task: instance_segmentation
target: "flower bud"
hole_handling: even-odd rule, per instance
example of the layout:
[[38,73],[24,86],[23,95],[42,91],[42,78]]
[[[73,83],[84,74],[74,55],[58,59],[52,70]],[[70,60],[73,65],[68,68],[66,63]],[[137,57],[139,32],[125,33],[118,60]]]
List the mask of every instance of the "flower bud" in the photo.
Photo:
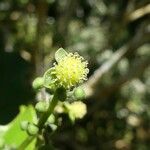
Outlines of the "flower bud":
[[39,128],[35,125],[31,123],[29,123],[27,129],[27,133],[32,136],[37,134],[39,130]]
[[37,111],[42,113],[47,111],[48,107],[48,105],[45,101],[42,101],[38,102],[35,106],[35,108]]
[[27,129],[29,122],[27,121],[22,121],[20,125],[21,129],[23,130],[27,130]]
[[55,122],[55,117],[52,113],[47,120],[47,122],[51,124]]
[[82,87],[77,87],[79,88],[75,88],[73,92],[75,98],[79,100],[86,98],[85,97],[85,92]]
[[44,81],[43,77],[38,77],[33,81],[32,86],[35,90],[37,90],[43,87]]

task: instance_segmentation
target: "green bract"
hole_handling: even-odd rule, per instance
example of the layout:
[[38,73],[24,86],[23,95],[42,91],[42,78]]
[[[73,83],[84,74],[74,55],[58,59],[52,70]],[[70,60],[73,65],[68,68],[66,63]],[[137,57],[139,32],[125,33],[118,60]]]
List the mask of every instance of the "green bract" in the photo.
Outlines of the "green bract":
[[52,90],[55,90],[56,88],[56,84],[55,80],[56,82],[55,77],[56,76],[52,75],[53,68],[51,68],[47,70],[44,75],[44,85],[47,89],[48,88]]
[[55,54],[55,60],[58,62],[63,59],[63,58],[67,56],[68,53],[62,48],[61,48],[57,50]]

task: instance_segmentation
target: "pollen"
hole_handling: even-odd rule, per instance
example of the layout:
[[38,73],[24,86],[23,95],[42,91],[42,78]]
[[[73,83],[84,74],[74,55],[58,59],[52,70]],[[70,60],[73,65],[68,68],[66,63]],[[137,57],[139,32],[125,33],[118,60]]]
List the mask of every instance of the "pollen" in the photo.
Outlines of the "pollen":
[[68,53],[63,59],[58,62],[58,64],[55,64],[54,69],[54,73],[56,77],[57,81],[57,83],[67,89],[71,88],[71,87],[75,86],[80,83],[87,79],[87,75],[89,71],[89,69],[87,67],[87,61],[85,61],[83,57],[82,57],[77,53]]

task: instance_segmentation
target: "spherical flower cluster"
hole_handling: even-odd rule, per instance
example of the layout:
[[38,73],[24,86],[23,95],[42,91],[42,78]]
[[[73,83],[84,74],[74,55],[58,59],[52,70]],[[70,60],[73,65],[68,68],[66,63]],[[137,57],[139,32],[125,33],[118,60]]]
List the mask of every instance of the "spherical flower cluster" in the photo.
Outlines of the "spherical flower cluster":
[[77,102],[74,102],[68,106],[69,109],[71,114],[76,118],[80,118],[79,119],[83,118],[86,113],[87,113],[87,109],[85,104],[84,103],[80,101],[75,101]]
[[87,112],[87,108],[85,104],[81,101],[76,101],[72,103],[67,102],[59,103],[58,104],[55,109],[56,114],[57,113],[61,113],[59,114],[64,113],[68,113],[69,117],[72,121],[75,121],[75,119],[80,119],[84,117]]
[[68,54],[57,63],[59,64],[55,64],[52,74],[55,75],[55,79],[58,84],[67,89],[68,89],[78,84],[83,82],[83,81],[87,79],[87,75],[89,71],[87,67],[87,61],[85,61],[83,57],[82,57],[77,53],[70,53]]

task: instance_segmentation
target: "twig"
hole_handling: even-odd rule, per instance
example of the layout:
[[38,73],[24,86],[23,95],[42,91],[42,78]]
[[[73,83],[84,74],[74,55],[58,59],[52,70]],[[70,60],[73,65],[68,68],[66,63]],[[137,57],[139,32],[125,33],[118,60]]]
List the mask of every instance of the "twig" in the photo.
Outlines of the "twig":
[[44,52],[45,51],[43,43],[43,37],[45,36],[46,32],[46,22],[48,10],[48,2],[45,0],[37,0],[35,5],[36,7],[35,12],[37,16],[37,22],[36,37],[35,42],[32,53],[32,61],[34,65],[35,73],[36,76],[41,76],[43,73],[45,67],[44,60],[45,55]]
[[129,14],[128,13],[127,19],[128,23],[130,21],[134,21],[148,14],[150,14],[150,4],[149,4],[145,6],[136,10]]

